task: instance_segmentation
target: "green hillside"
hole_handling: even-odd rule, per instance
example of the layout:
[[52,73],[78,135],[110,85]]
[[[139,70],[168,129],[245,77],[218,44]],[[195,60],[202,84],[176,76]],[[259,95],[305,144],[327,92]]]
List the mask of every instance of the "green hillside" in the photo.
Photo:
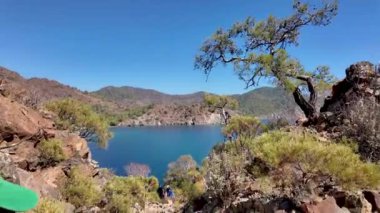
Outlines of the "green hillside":
[[269,115],[275,113],[287,111],[291,109],[295,109],[297,107],[291,95],[287,93],[281,88],[265,87],[261,87],[248,92],[241,95],[233,95],[239,101],[240,109],[243,113],[252,114],[258,116]]

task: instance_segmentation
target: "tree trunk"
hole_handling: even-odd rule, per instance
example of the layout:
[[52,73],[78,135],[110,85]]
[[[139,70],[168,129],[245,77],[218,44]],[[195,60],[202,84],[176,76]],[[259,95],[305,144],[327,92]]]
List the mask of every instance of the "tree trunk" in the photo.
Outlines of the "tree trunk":
[[304,113],[306,117],[308,120],[305,124],[305,125],[309,125],[315,122],[316,122],[317,119],[319,115],[318,114],[316,107],[317,94],[314,86],[310,77],[300,76],[296,78],[305,81],[307,84],[310,95],[309,101],[306,101],[299,88],[298,86],[293,92],[293,96],[297,104],[301,109]]

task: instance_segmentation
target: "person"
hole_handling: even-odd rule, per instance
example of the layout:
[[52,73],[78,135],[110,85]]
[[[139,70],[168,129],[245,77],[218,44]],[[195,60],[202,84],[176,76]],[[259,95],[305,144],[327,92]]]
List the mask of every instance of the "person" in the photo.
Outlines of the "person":
[[32,209],[36,206],[38,202],[38,198],[37,194],[33,191],[29,189],[23,187],[19,185],[14,184],[0,178],[0,212],[24,212],[28,211]]
[[170,186],[167,186],[166,191],[167,197],[171,199],[174,199],[174,193],[172,189],[171,190]]
[[160,186],[157,190],[158,196],[159,194],[160,199],[164,199],[165,197],[165,195],[164,190],[162,186]]

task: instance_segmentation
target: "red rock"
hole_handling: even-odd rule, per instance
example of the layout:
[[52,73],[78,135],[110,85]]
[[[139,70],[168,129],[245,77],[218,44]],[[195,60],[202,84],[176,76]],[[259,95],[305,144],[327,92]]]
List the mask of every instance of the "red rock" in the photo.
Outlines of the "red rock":
[[364,196],[367,201],[372,205],[372,211],[380,211],[380,194],[374,191],[363,191]]
[[316,204],[304,204],[302,207],[303,211],[306,213],[340,213],[344,212],[336,203],[335,199],[333,197],[329,197],[324,200]]
[[47,129],[53,127],[53,122],[49,120],[45,119],[36,111],[21,105],[15,102],[13,102],[7,98],[0,96],[0,141],[4,140],[8,142],[12,141],[17,137],[21,139],[31,138],[35,135],[39,134],[42,129]]

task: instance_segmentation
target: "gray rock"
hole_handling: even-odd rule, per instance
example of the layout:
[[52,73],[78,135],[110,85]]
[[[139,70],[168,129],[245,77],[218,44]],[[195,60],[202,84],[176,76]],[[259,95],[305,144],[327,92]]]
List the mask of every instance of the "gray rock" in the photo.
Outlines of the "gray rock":
[[18,183],[20,182],[19,177],[17,174],[17,170],[16,172],[17,167],[13,162],[10,157],[8,153],[0,152],[0,176],[6,180],[14,183]]

